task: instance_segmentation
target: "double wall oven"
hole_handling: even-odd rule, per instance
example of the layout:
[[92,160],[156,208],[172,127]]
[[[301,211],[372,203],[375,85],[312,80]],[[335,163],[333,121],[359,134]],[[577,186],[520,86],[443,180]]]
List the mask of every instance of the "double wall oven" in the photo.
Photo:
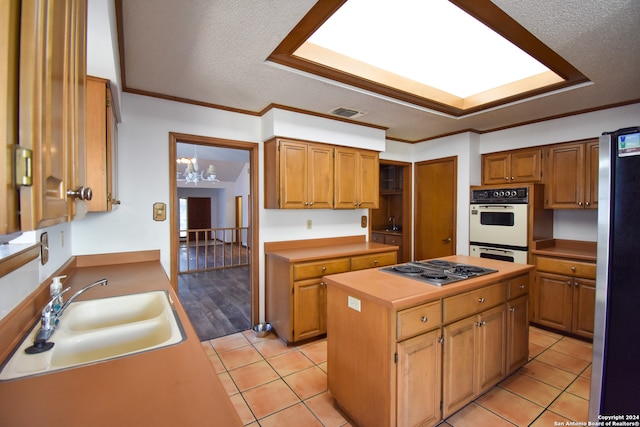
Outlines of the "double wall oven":
[[494,259],[519,263],[527,263],[528,249],[528,229],[530,196],[528,187],[511,187],[509,188],[484,188],[472,189],[471,193],[469,234],[470,238],[470,256]]

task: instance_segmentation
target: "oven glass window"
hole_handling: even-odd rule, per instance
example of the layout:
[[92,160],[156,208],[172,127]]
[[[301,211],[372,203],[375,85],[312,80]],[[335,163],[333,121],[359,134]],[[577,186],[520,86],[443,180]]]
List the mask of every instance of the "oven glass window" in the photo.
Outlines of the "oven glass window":
[[511,212],[480,212],[480,223],[483,225],[508,226],[514,226],[514,214]]

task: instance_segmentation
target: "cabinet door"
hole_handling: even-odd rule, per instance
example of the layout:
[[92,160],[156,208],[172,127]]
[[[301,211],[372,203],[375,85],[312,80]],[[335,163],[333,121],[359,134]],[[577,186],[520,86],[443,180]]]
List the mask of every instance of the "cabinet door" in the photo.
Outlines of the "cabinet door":
[[46,2],[28,1],[22,3],[19,108],[20,146],[33,150],[33,185],[28,187],[23,186],[20,191],[21,221],[22,230],[31,230],[63,222],[69,219],[70,205],[67,201],[66,191],[69,183],[69,166],[68,161],[71,157],[70,145],[66,143],[69,137],[69,129],[65,124],[69,118],[68,98],[69,66],[68,60],[70,46],[67,37],[67,2],[60,0]]
[[482,156],[482,181],[484,185],[495,184],[504,184],[509,182],[510,174],[510,162],[511,156],[507,153],[495,153]]
[[476,324],[476,373],[475,394],[477,395],[482,393],[496,384],[506,376],[506,332],[507,328],[506,313],[506,307],[504,304],[481,313]]
[[594,209],[598,209],[598,195],[599,151],[599,140],[594,141],[585,144],[585,154],[586,158],[585,171],[585,194],[584,203],[585,208]]
[[379,207],[379,155],[377,152],[360,150],[358,153],[358,170],[357,181],[358,203],[358,208],[375,209]]
[[281,141],[280,146],[279,158],[280,160],[280,208],[306,208],[308,204],[308,191],[307,187],[308,183],[308,174],[307,159],[308,145],[305,143],[301,143],[293,141]]
[[[329,209],[333,208],[334,177],[333,167],[334,169],[333,147],[325,145],[315,144],[309,144],[307,159],[308,159],[308,192],[307,199],[309,208],[322,209]],[[301,180],[301,177],[296,178]]]
[[111,211],[113,196],[112,192],[113,186],[113,159],[114,141],[112,141],[112,127],[114,121],[111,117],[110,92],[107,80],[91,77],[87,77],[87,84],[86,120],[87,126],[87,182],[93,192],[93,199],[87,203],[88,211],[93,212]]
[[18,198],[15,190],[13,148],[18,139],[18,81],[19,65],[18,61],[20,40],[19,41],[20,23],[20,0],[15,0],[0,2],[0,106],[0,139],[0,144],[3,148],[0,152],[0,163],[3,171],[0,175],[0,235],[13,233],[20,230],[18,215]]
[[536,182],[540,182],[542,177],[541,158],[541,149],[533,149],[529,150],[519,150],[511,152],[511,166],[510,183]]
[[472,401],[475,395],[474,389],[475,365],[474,361],[476,332],[476,317],[472,316],[446,326],[443,329],[444,346],[443,351],[443,418],[447,417]]
[[595,306],[595,287],[596,283],[594,280],[578,278],[574,278],[573,299],[573,333],[593,339]]
[[325,285],[321,278],[294,282],[293,311],[294,320],[293,325],[293,341],[299,341],[326,333],[326,298]]
[[441,399],[441,345],[439,341],[439,329],[401,342],[397,346],[398,361],[397,368],[397,426],[401,427],[405,426],[434,425],[441,419],[440,403]]
[[377,152],[341,147],[335,147],[335,209],[353,209],[358,208],[376,209],[379,205],[379,156]]
[[507,362],[507,371],[507,376],[528,362],[528,342],[529,330],[528,297],[525,295],[513,300],[509,301],[507,305]]
[[572,320],[572,290],[573,282],[572,277],[542,272],[536,273],[537,295],[536,321],[542,325],[547,326],[563,331],[570,332]]
[[568,144],[560,144],[553,146],[547,147],[546,170],[547,173],[545,187],[545,208],[562,209],[569,209],[582,208],[584,201],[584,171],[585,147],[584,143],[570,143]]
[[357,192],[357,175],[358,155],[357,150],[341,147],[335,148],[335,191],[334,195],[335,199],[335,207],[338,209],[354,209],[358,207]]

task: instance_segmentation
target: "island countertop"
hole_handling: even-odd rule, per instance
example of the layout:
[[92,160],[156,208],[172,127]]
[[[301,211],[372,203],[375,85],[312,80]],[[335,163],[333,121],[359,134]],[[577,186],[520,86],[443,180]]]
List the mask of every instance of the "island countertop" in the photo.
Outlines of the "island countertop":
[[[39,425],[72,427],[97,426],[243,426],[234,407],[204,350],[159,261],[132,262],[120,264],[91,265],[98,257],[76,268],[63,285],[72,287],[71,293],[94,281],[105,278],[109,281],[107,286],[95,288],[82,295],[79,299],[90,299],[156,290],[169,291],[187,338],[175,345],[119,358],[41,375],[0,382],[0,426],[34,426]],[[110,255],[102,257],[108,260]]]
[[441,286],[437,286],[413,279],[385,272],[378,269],[370,269],[324,276],[324,280],[327,284],[347,290],[352,296],[368,300],[393,309],[400,309],[433,300],[456,294],[518,276],[529,272],[534,269],[534,265],[520,264],[461,255],[439,258],[445,260],[484,267],[498,270],[497,272]]

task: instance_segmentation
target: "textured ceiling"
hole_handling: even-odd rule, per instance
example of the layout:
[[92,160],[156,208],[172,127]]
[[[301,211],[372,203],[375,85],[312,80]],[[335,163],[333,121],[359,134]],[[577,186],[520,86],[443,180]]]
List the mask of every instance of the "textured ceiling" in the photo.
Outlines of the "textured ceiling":
[[137,0],[121,2],[121,30],[123,50],[123,90],[178,98],[256,113],[273,103],[325,115],[339,105],[369,113],[354,121],[385,127],[389,138],[410,142],[414,142],[468,129],[481,132],[613,105],[640,101],[640,0],[494,0],[494,3],[590,79],[592,83],[575,89],[460,118],[453,118],[310,77],[269,63],[265,60],[314,4],[314,0],[181,0]]

